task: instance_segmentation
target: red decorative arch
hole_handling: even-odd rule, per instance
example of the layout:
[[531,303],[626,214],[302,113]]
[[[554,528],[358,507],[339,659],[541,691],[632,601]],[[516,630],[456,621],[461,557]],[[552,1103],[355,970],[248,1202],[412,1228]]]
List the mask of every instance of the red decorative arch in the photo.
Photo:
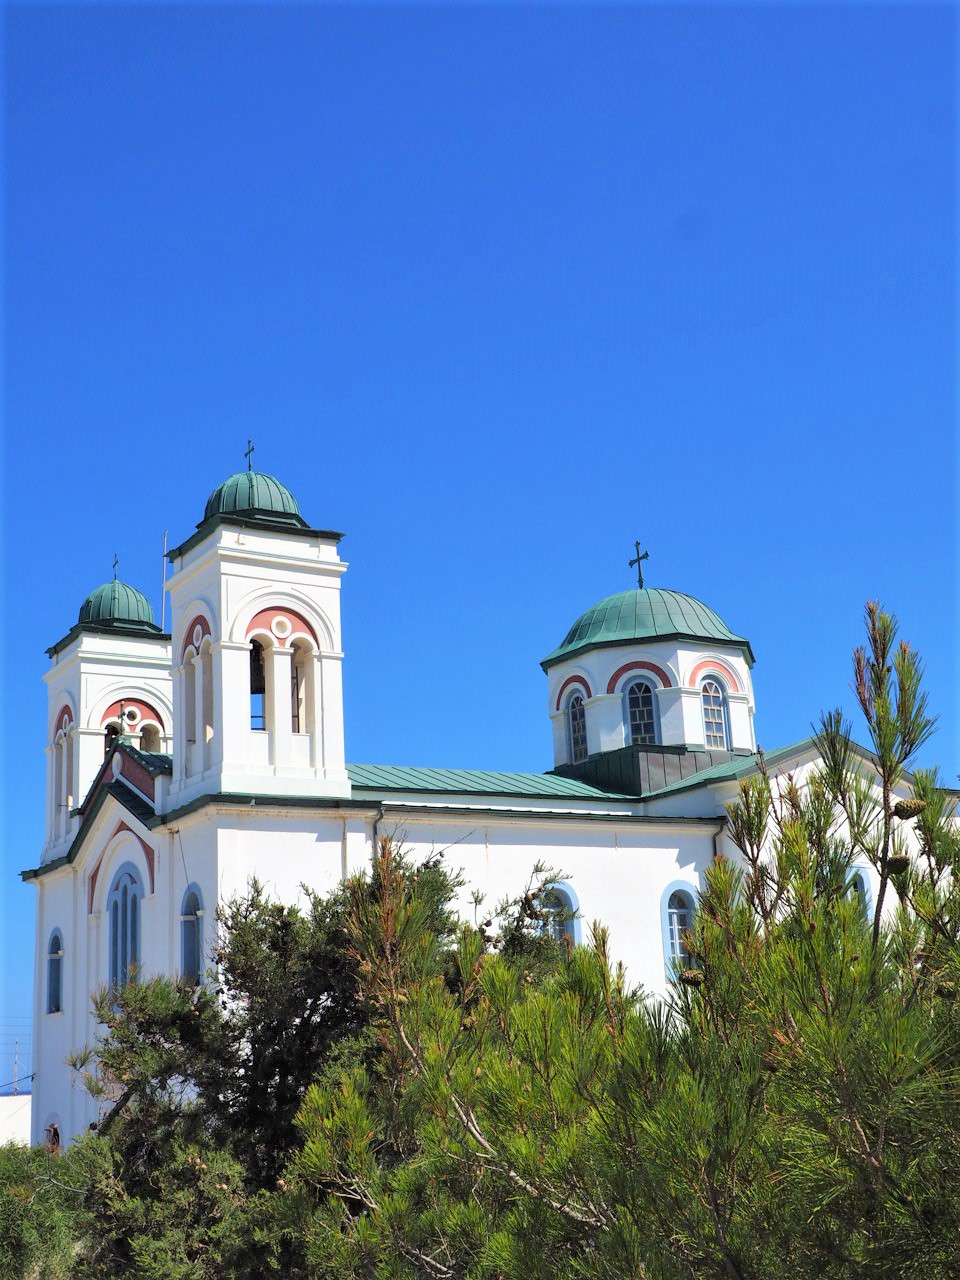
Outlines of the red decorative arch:
[[121,704],[125,710],[132,707],[137,709],[141,719],[153,722],[164,728],[163,718],[151,704],[136,698],[126,698],[114,702],[107,708],[102,717],[101,726],[113,719],[120,719]]
[[[155,893],[155,852],[125,821],[119,821],[108,840],[112,841],[121,831],[126,831],[137,840],[141,847],[147,867],[150,894]],[[88,884],[88,914],[92,913],[97,881],[103,864],[104,855],[102,852],[92,871]]]
[[319,650],[320,646],[314,628],[302,615],[291,609],[283,607],[276,607],[262,610],[256,614],[247,627],[246,634],[248,638],[253,632],[265,630],[273,634],[271,628],[274,621],[279,618],[286,620],[291,625],[291,632],[299,631],[310,635]]
[[587,699],[593,696],[588,682],[583,676],[577,675],[570,675],[562,684],[558,692],[556,704],[556,709],[559,711],[564,694],[569,687],[575,684],[582,686],[586,693]]
[[204,615],[200,614],[193,618],[186,630],[181,655],[181,662],[188,648],[192,646],[194,647],[193,634],[197,626],[201,628],[202,634],[200,643],[202,644],[203,637],[212,635],[210,624]]
[[[72,709],[68,703],[64,703],[58,712],[54,722],[54,738],[60,730],[66,731],[67,726],[72,726],[74,722],[74,717]],[[66,719],[67,724],[63,723]]]
[[696,687],[699,678],[704,672],[713,671],[723,674],[731,683],[733,692],[741,694],[742,690],[735,673],[727,664],[716,659],[708,659],[697,664],[690,674],[689,681],[689,687]]
[[652,662],[640,660],[636,660],[622,665],[610,678],[607,688],[607,694],[615,693],[617,684],[624,675],[635,670],[649,671],[657,677],[664,688],[672,687],[669,675],[663,668]]

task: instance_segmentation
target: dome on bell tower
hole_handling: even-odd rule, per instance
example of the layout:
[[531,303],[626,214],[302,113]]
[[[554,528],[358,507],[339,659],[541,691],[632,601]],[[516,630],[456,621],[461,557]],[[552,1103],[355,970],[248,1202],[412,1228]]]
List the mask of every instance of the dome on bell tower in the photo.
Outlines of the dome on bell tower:
[[78,624],[117,625],[125,627],[147,624],[156,626],[153,608],[146,596],[134,587],[115,579],[98,587],[86,597],[80,609]]
[[245,517],[265,517],[275,521],[303,523],[297,501],[287,487],[271,475],[250,470],[233,474],[216,487],[207,500],[203,517],[204,521],[219,515],[241,515]]

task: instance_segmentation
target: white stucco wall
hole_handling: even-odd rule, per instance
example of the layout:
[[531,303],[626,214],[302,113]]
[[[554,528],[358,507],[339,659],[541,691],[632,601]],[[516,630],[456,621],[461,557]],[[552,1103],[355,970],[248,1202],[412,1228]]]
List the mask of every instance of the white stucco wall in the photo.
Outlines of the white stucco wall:
[[11,1143],[26,1145],[31,1141],[31,1111],[32,1099],[31,1094],[0,1095],[0,1145]]

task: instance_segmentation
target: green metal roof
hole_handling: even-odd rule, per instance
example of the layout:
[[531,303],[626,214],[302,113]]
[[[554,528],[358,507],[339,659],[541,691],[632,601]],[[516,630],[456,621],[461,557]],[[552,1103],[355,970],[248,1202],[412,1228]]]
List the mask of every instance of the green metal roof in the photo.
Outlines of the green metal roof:
[[135,588],[125,583],[114,580],[101,585],[89,594],[82,604],[78,619],[78,623],[121,623],[125,625],[145,623],[155,625],[154,613],[150,602],[145,595]]
[[640,588],[626,591],[607,597],[580,616],[571,627],[561,645],[540,663],[544,670],[589,649],[628,644],[643,640],[670,639],[706,640],[716,644],[735,646],[741,650],[748,664],[753,665],[754,657],[748,640],[732,632],[714,611],[694,597],[670,590],[654,588]]
[[218,486],[207,500],[203,520],[205,521],[218,514],[255,512],[269,514],[271,519],[289,520],[298,525],[304,525],[296,500],[287,488],[272,475],[252,471],[234,473]]
[[348,765],[347,770],[353,788],[360,790],[456,794],[471,794],[487,796],[524,796],[534,798],[550,798],[624,800],[636,801],[638,797],[606,791],[574,779],[536,773],[431,768],[403,766]]

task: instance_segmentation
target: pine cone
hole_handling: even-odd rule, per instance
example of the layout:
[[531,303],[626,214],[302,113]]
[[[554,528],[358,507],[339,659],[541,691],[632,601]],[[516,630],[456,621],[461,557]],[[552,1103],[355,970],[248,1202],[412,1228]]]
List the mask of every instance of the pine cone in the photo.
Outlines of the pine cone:
[[702,971],[695,969],[684,969],[679,976],[681,983],[688,986],[697,987],[703,984],[704,980],[704,975]]
[[913,797],[906,799],[901,799],[894,805],[893,812],[894,816],[902,820],[910,819],[919,815],[926,808],[926,801],[918,797]]
[[906,855],[891,855],[887,861],[887,870],[893,876],[906,871],[909,866],[909,857]]

